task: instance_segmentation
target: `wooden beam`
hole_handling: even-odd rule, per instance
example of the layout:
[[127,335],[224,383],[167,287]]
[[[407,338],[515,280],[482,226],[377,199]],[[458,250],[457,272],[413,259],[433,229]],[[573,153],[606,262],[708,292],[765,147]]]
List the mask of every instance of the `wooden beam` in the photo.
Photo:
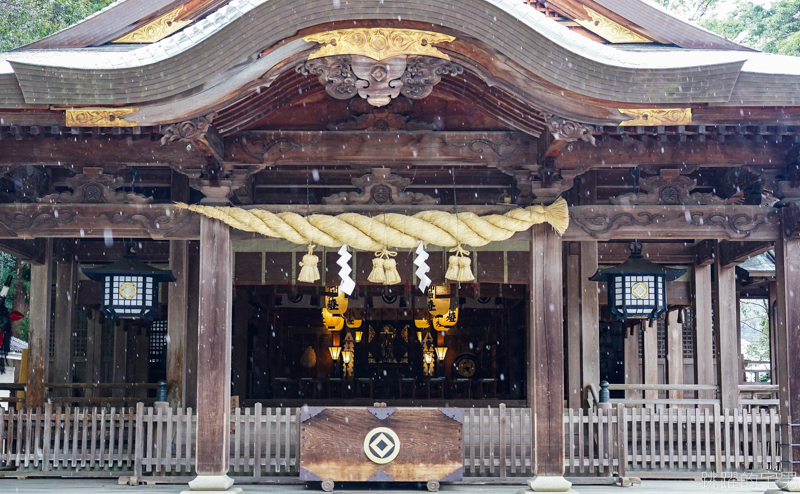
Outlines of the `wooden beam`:
[[776,340],[776,365],[778,369],[778,381],[781,402],[784,406],[780,406],[781,422],[781,447],[781,457],[789,459],[795,463],[782,460],[783,471],[793,471],[795,476],[800,475],[800,447],[795,446],[800,443],[800,404],[800,240],[787,236],[776,244],[777,309]]
[[649,139],[644,142],[630,138],[627,142],[613,139],[600,143],[596,148],[589,143],[580,141],[573,143],[571,151],[566,150],[560,154],[555,165],[557,169],[586,169],[594,167],[630,167],[648,165],[670,165],[681,164],[685,166],[728,167],[748,165],[773,167],[786,165],[786,144],[745,140],[738,142],[731,140],[723,142],[712,140],[665,144],[656,139]]
[[232,252],[229,227],[216,220],[203,217],[201,223],[199,299],[203,302],[199,305],[199,317],[197,387],[197,431],[196,470],[198,475],[226,475],[228,468],[230,410],[232,302]]
[[532,446],[534,451],[533,473],[538,476],[564,476],[564,450],[563,402],[564,390],[562,262],[561,239],[548,225],[533,226],[533,238],[531,246],[530,335],[529,389],[532,394]]
[[580,253],[571,253],[572,247],[577,251],[580,247],[575,243],[568,243],[568,253],[566,257],[566,275],[567,279],[566,294],[566,301],[567,339],[566,343],[567,361],[567,403],[569,408],[577,409],[582,407],[583,395],[583,388],[581,384],[581,326],[580,303]]
[[25,395],[25,406],[29,410],[42,407],[45,401],[46,395],[45,383],[47,379],[47,370],[49,359],[49,334],[51,319],[51,296],[52,270],[52,239],[47,239],[45,245],[44,264],[31,266],[31,279],[30,298],[31,304],[27,375],[27,389]]
[[694,261],[695,265],[699,267],[710,266],[714,262],[716,243],[714,240],[701,240],[695,243],[695,257]]
[[185,364],[187,348],[186,343],[186,337],[188,329],[188,279],[189,275],[188,256],[188,241],[180,240],[169,242],[170,251],[169,258],[170,268],[176,281],[169,284],[168,293],[168,337],[166,363],[166,378],[169,388],[174,394],[168,398],[171,403],[176,403],[179,408],[185,406],[186,392],[186,385],[185,381],[186,369]]
[[[643,242],[643,254],[648,261],[664,264],[693,264],[695,256],[695,248],[693,243],[689,242]],[[598,262],[601,264],[619,264],[627,260],[630,255],[630,251],[627,242],[600,242],[598,245]]]
[[718,239],[760,241],[775,240],[779,234],[779,214],[777,209],[757,206],[601,206],[577,206],[570,208],[570,225],[563,238],[570,241],[626,239],[641,238],[646,231],[649,240],[667,239]]
[[722,267],[728,267],[737,265],[752,257],[754,257],[768,251],[774,247],[774,243],[767,241],[756,242],[748,241],[720,241],[721,258],[720,260]]
[[[75,306],[77,282],[77,263],[72,259],[68,257],[56,263],[55,304],[55,313],[54,342],[52,382],[67,383],[72,382],[73,370],[72,353],[72,328]],[[70,396],[66,393],[57,392],[56,396]]]
[[[666,356],[667,362],[667,384],[684,385],[683,344],[683,324],[677,322],[679,311],[673,310],[668,313],[666,322],[667,324],[667,352]],[[683,399],[683,392],[678,390],[670,390],[668,398],[674,400]]]
[[[725,267],[715,264],[714,290],[716,295],[713,306],[717,364],[717,381],[720,385],[721,408],[738,408],[738,388],[741,371],[739,361],[738,343],[740,332],[737,323],[738,319],[736,299],[736,282],[735,267]],[[721,256],[721,247],[717,241],[716,256],[718,260]]]
[[[694,344],[694,359],[695,383],[707,385],[715,384],[712,321],[712,289],[711,264],[694,267],[694,284],[693,288],[695,333]],[[697,393],[699,399],[715,399],[714,393],[706,391],[701,391]]]
[[38,265],[42,264],[45,251],[45,239],[39,239],[24,240],[20,239],[0,239],[0,250],[16,257],[20,260],[33,264]]
[[600,374],[599,345],[599,320],[598,283],[588,280],[597,272],[598,264],[597,242],[580,242],[580,304],[581,326],[581,389],[585,390],[591,383],[599,389]]

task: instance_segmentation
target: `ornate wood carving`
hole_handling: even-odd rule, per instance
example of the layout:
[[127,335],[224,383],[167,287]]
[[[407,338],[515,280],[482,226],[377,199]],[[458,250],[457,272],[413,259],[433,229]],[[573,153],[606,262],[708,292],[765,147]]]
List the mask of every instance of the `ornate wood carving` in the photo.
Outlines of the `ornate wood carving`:
[[323,198],[323,204],[378,204],[382,205],[389,204],[408,205],[439,204],[439,200],[421,193],[407,193],[403,191],[411,184],[411,180],[392,173],[391,168],[373,168],[371,173],[357,178],[353,178],[352,183],[362,192],[343,192]]
[[577,206],[570,209],[571,225],[564,237],[565,240],[631,238],[641,237],[645,230],[648,239],[669,238],[711,238],[749,240],[774,240],[779,234],[779,209],[757,206],[655,206],[643,207],[617,206]]
[[659,126],[682,125],[689,125],[692,121],[692,108],[661,108],[659,109],[617,109],[620,113],[628,115],[635,118],[618,123],[620,126]]
[[574,142],[580,140],[596,145],[595,139],[593,135],[593,130],[582,124],[557,117],[552,114],[543,112],[539,114],[545,121],[545,125],[552,135],[554,139],[570,142]]
[[297,65],[296,71],[304,75],[312,74],[316,75],[328,94],[337,99],[349,99],[357,94],[374,106],[379,107],[387,105],[391,100],[402,94],[412,99],[421,99],[429,95],[436,84],[441,81],[441,77],[446,74],[457,75],[463,72],[463,67],[450,61],[424,56],[399,56],[377,61],[361,55],[341,55],[337,56],[309,60]]
[[652,43],[652,41],[602,15],[595,11],[584,5],[584,8],[591,20],[575,19],[578,23],[590,31],[598,35],[611,43]]
[[361,98],[354,98],[349,101],[348,108],[353,115],[350,119],[337,123],[329,123],[327,128],[332,131],[355,130],[369,130],[378,131],[401,130],[409,131],[422,130],[432,131],[438,129],[433,122],[421,121],[412,118],[411,113],[413,109],[413,101],[405,97],[397,97],[386,107],[378,108],[372,107],[367,101]]
[[80,203],[99,204],[103,203],[114,204],[144,204],[152,202],[152,197],[147,197],[143,195],[134,193],[116,192],[117,189],[124,187],[123,179],[116,176],[104,175],[102,167],[85,167],[82,173],[66,179],[67,184],[71,191],[67,192],[51,194],[37,200],[41,203],[75,204]]
[[6,198],[10,201],[21,202],[35,202],[38,198],[47,193],[50,189],[50,179],[43,169],[39,167],[28,165],[18,165],[7,168],[6,172],[14,185],[14,193],[13,197]]
[[139,108],[81,108],[77,109],[69,109],[65,110],[66,121],[65,125],[69,127],[135,127],[139,124],[125,120],[125,116],[137,112]]
[[177,140],[182,141],[190,141],[204,139],[211,128],[212,120],[218,115],[215,113],[211,113],[205,116],[195,118],[182,122],[173,123],[165,126],[161,126],[161,131],[162,135],[161,142],[163,144]]
[[690,190],[696,189],[697,181],[681,174],[681,169],[661,169],[659,175],[642,179],[641,188],[647,193],[628,193],[623,195],[610,197],[609,202],[616,205],[703,205],[726,204],[725,200],[710,193],[698,193],[690,194]]
[[493,140],[480,138],[474,139],[470,139],[465,142],[456,142],[453,138],[442,137],[443,141],[449,146],[459,149],[465,149],[473,153],[481,155],[488,154],[487,151],[491,150],[501,161],[514,155],[520,143],[517,134],[509,134],[506,139],[498,140]]
[[425,55],[437,58],[450,59],[447,55],[439,51],[433,44],[444,42],[452,42],[455,37],[439,33],[407,29],[385,28],[353,28],[314,34],[302,38],[306,42],[316,42],[323,45],[320,49],[310,55],[308,59],[314,59],[337,55],[359,55],[371,58],[378,61],[401,55]]
[[175,20],[183,9],[185,5],[182,5],[169,12],[138,28],[112,41],[112,43],[154,43],[181,29],[192,22],[189,20]]

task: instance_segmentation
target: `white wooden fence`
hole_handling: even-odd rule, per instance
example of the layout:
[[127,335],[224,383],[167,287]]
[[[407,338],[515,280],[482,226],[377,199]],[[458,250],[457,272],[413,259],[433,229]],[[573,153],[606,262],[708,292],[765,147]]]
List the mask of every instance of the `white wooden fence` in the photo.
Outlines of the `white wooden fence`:
[[[779,417],[775,409],[727,410],[721,412],[718,408],[627,408],[621,404],[609,409],[585,410],[566,409],[564,415],[566,476],[614,476],[697,478],[706,473],[745,471],[778,471],[780,467],[779,444]],[[192,409],[153,408],[138,404],[136,409],[54,408],[50,405],[33,412],[0,409],[0,468],[44,475],[82,474],[88,476],[187,476],[193,474],[196,416]],[[230,429],[230,475],[255,477],[298,476],[299,432],[299,408],[264,408],[258,405],[253,408],[237,408],[232,413]],[[497,408],[464,409],[464,445],[465,477],[524,477],[532,475],[531,416],[527,408],[509,408],[502,405]]]

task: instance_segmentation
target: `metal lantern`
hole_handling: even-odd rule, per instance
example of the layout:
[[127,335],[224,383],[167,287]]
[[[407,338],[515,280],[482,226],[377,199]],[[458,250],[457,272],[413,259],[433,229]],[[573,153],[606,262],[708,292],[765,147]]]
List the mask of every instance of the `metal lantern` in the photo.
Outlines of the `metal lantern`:
[[101,310],[108,317],[115,320],[121,318],[140,318],[146,320],[153,320],[158,313],[158,290],[160,282],[174,282],[175,280],[171,270],[163,270],[152,267],[138,260],[135,250],[129,246],[128,251],[123,259],[108,265],[96,268],[85,268],[81,270],[89,279],[102,282],[102,289]]
[[629,243],[630,256],[624,263],[607,269],[599,269],[589,280],[598,282],[607,281],[608,304],[609,310],[615,319],[623,322],[629,319],[646,319],[651,320],[658,319],[667,310],[666,289],[666,282],[674,280],[686,273],[686,269],[671,269],[645,260],[642,255],[642,245],[637,241]]

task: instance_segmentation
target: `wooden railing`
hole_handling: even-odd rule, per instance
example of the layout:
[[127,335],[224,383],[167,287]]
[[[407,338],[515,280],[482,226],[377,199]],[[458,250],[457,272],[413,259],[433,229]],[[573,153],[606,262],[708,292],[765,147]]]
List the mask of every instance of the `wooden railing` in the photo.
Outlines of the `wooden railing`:
[[[720,411],[719,407],[652,409],[617,405],[609,408],[564,410],[566,476],[610,477],[614,476],[700,478],[703,474],[755,470],[780,471],[778,412],[771,408]],[[39,475],[130,476],[136,477],[187,476],[194,474],[196,414],[190,409],[172,409],[166,406],[146,407],[140,403],[135,409],[55,408],[50,404],[40,411],[0,411],[0,468],[24,475],[39,471]],[[230,425],[230,476],[295,478],[298,474],[299,434],[299,408],[264,408],[258,405],[251,409],[234,408]],[[466,477],[528,477],[532,476],[531,409],[499,407],[464,409],[463,442]]]
[[[97,406],[101,406],[113,404],[134,404],[140,402],[150,404],[155,403],[155,398],[150,397],[122,396],[94,396],[88,397],[60,396],[51,392],[47,399],[53,403],[80,404],[91,404]],[[109,392],[116,391],[122,391],[153,390],[158,389],[158,384],[154,383],[46,383],[45,387],[50,390],[105,390]],[[26,383],[0,383],[0,391],[10,391],[24,395],[27,385]],[[16,403],[24,402],[24,398],[16,396],[0,397],[0,402]]]

